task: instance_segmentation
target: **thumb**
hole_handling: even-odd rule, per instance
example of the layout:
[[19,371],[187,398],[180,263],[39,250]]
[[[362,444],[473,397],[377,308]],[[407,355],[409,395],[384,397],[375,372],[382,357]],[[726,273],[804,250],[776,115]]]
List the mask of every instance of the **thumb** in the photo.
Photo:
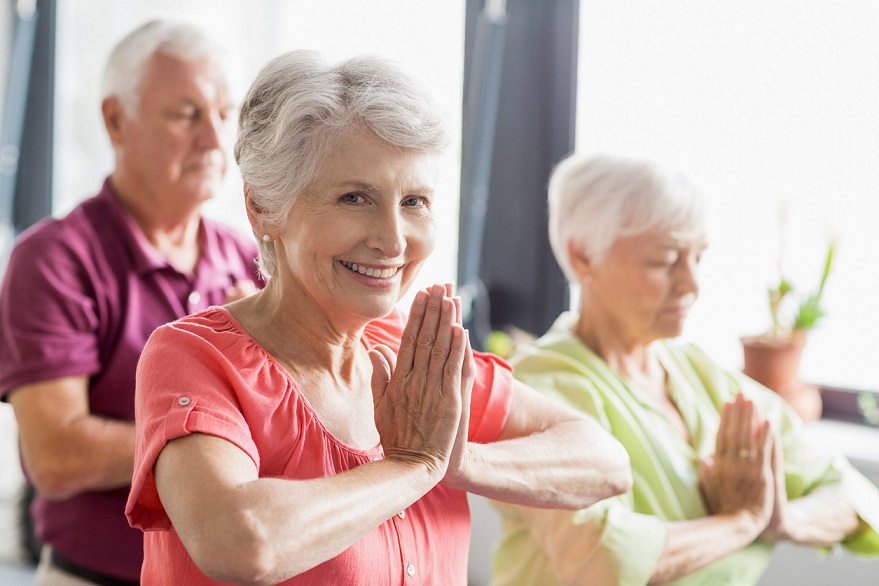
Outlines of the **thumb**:
[[371,384],[374,406],[377,406],[385,394],[392,375],[393,365],[395,358],[389,347],[382,345],[377,345],[367,352],[372,366]]

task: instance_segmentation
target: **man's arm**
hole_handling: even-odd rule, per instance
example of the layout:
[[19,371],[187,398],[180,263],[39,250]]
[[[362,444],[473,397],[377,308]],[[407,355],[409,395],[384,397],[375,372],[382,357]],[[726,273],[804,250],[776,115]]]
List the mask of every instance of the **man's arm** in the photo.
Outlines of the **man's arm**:
[[19,430],[22,457],[31,480],[39,493],[52,500],[61,500],[87,490],[101,490],[127,486],[132,478],[135,440],[135,430],[133,422],[115,420],[93,415],[88,408],[88,377],[67,377],[22,386],[10,392],[8,399],[13,406]]

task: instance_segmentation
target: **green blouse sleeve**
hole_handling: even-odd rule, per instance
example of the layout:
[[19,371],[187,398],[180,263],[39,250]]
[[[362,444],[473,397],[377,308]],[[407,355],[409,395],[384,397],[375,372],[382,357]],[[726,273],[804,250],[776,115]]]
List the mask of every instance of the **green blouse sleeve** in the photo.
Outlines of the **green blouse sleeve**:
[[[642,586],[649,581],[666,542],[667,530],[665,523],[656,516],[635,513],[631,491],[578,511],[545,510],[493,503],[505,518],[505,538],[496,552],[494,584],[552,584],[556,583],[601,585]],[[607,429],[611,427],[606,406],[599,393],[592,392],[592,383],[574,361],[569,362],[562,356],[534,355],[516,362],[515,377],[541,392],[593,417]],[[502,578],[505,573],[516,577],[509,580]],[[518,562],[531,559],[527,567]],[[515,539],[516,528],[523,531]]]

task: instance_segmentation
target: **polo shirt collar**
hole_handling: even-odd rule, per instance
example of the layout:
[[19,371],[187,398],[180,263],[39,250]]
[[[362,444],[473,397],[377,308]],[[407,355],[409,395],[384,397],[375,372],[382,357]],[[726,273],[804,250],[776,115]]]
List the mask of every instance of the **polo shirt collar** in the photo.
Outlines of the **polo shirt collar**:
[[[138,275],[143,276],[157,270],[170,268],[176,270],[155,248],[148,240],[129,212],[123,205],[112,187],[108,176],[97,198],[106,202],[120,229],[123,237],[127,241],[132,256],[133,266]],[[216,248],[216,238],[205,238],[205,224],[202,218],[199,225],[199,237],[202,248],[197,267],[201,266],[203,257],[207,254],[208,240],[213,240],[213,247]]]

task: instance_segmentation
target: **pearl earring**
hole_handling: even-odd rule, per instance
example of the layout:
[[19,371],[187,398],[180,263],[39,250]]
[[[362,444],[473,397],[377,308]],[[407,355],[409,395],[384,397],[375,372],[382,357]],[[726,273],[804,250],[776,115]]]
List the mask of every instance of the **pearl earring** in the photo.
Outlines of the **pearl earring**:
[[264,234],[262,237],[262,241],[265,243],[269,243],[271,239],[271,236],[268,234]]

